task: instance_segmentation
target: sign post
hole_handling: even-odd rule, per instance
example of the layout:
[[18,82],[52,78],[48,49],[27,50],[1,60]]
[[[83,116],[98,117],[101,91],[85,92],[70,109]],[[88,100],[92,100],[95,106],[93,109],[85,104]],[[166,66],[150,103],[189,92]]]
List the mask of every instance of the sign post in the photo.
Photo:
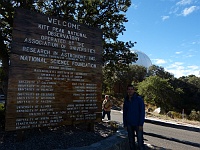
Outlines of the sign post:
[[102,75],[102,33],[100,29],[88,27],[88,26],[51,16],[48,16],[20,8],[16,10],[14,21],[12,37],[12,46],[10,58],[10,64],[6,111],[6,123],[5,128],[7,131],[11,130],[15,130],[35,128],[50,126],[68,125],[81,122],[97,122],[101,120],[101,107]]

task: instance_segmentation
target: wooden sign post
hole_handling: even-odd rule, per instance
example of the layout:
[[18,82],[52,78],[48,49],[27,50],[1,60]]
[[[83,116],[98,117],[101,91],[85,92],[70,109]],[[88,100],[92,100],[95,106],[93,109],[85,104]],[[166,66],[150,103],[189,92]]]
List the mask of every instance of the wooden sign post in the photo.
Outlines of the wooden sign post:
[[10,58],[10,65],[6,112],[6,123],[5,127],[6,131],[13,130],[27,129],[51,126],[68,125],[81,122],[97,122],[101,120],[102,68],[102,34],[101,30],[77,23],[51,16],[48,16],[20,8],[16,10],[14,21],[12,37],[12,46]]

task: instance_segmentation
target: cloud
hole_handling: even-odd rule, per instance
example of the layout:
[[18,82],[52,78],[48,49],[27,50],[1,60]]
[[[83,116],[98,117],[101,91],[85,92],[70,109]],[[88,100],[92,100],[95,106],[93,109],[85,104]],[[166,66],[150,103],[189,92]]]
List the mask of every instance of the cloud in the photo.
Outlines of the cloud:
[[174,53],[178,54],[181,54],[183,52],[181,51],[179,51]]
[[152,62],[153,60],[155,64],[158,65],[167,63],[165,60],[161,59],[153,59]]
[[199,9],[199,6],[193,4],[199,3],[195,0],[179,0],[179,2],[178,2],[173,6],[172,6],[170,11],[169,14],[175,14],[177,16],[186,16],[190,14]]
[[196,10],[198,10],[198,7],[196,6],[192,6],[188,8],[186,8],[184,9],[181,14],[184,16],[186,16],[192,13]]
[[132,8],[137,9],[138,7],[139,6],[133,3],[131,5]]
[[195,55],[190,54],[185,56],[187,57],[185,58],[190,58],[194,56]]
[[166,71],[171,73],[174,74],[175,78],[176,76],[177,78],[185,75],[184,67],[182,65],[184,64],[181,62],[176,62],[172,64],[165,68]]
[[161,16],[163,21],[167,20],[168,18],[169,20],[169,16]]
[[189,66],[188,66],[181,62],[175,62],[171,64],[167,67],[165,67],[165,71],[169,72],[173,74],[174,74],[175,77],[178,78],[183,76],[194,75],[198,77],[200,77],[200,67],[195,65]]
[[194,45],[197,43],[195,41],[191,43]]
[[190,44],[195,45],[198,44],[196,45],[200,44],[200,39],[198,40],[197,38],[197,40],[192,42],[192,43]]
[[192,3],[192,0],[182,0],[178,2],[177,1],[176,5],[188,5]]
[[184,76],[194,75],[198,77],[200,77],[200,66],[194,65],[187,65],[183,62],[175,62],[168,60],[170,61],[166,61],[163,59],[152,59],[153,64],[160,66],[162,66],[165,70],[166,71],[172,74],[177,78]]
[[176,62],[171,65],[172,69],[173,67],[177,67],[182,68],[182,65],[185,63],[181,62]]
[[195,70],[199,69],[199,67],[195,65],[191,66],[188,66],[188,68]]
[[179,11],[179,7],[172,6],[171,10],[170,10],[169,14],[175,14]]

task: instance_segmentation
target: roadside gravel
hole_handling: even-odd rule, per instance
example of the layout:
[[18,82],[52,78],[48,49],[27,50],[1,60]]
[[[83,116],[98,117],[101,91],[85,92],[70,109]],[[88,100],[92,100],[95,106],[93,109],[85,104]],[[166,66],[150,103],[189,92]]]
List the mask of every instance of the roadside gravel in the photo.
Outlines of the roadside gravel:
[[113,135],[114,132],[109,124],[104,122],[99,122],[101,123],[95,123],[94,127],[94,131],[87,131],[87,128],[83,125],[70,126],[66,126],[38,129],[26,130],[24,133],[23,139],[19,138],[16,131],[8,132],[7,132],[0,130],[0,150],[43,150],[62,149],[66,149],[72,147],[78,147],[87,146],[97,142],[105,139]]

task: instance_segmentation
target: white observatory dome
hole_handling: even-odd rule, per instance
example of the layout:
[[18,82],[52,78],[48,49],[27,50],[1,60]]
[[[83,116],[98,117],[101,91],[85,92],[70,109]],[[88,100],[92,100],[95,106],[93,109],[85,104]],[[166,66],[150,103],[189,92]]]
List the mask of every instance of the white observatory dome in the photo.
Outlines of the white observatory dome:
[[140,51],[136,50],[132,50],[132,52],[136,53],[138,56],[138,60],[137,61],[132,63],[133,65],[137,65],[146,67],[148,69],[151,65],[152,67],[152,63],[149,57],[144,53]]

